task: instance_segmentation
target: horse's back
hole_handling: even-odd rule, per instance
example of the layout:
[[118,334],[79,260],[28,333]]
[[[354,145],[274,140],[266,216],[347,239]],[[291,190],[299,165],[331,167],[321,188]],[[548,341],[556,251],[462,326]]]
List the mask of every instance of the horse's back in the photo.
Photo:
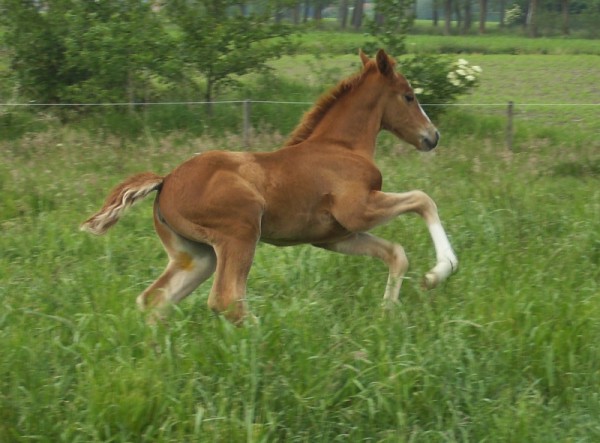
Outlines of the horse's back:
[[267,153],[254,153],[213,151],[201,154],[185,162],[166,177],[159,198],[160,211],[167,222],[179,231],[194,229],[194,236],[201,232],[197,238],[182,231],[182,235],[212,243],[218,235],[251,237],[256,240],[260,237],[265,241],[277,244],[314,243],[345,236],[349,232],[333,217],[334,207],[338,201],[359,201],[371,191],[381,189],[381,174],[371,161],[342,148],[331,145],[318,146],[306,143],[301,146],[290,147]]

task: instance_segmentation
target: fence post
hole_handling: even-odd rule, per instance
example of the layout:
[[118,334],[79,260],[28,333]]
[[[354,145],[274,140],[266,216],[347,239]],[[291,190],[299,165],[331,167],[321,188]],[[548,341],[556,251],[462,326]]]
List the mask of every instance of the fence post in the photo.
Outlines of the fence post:
[[246,99],[243,103],[243,141],[244,147],[248,148],[250,145],[250,105],[251,101]]
[[508,104],[507,115],[506,138],[506,146],[511,152],[513,149],[513,123],[514,105],[514,101],[509,101]]

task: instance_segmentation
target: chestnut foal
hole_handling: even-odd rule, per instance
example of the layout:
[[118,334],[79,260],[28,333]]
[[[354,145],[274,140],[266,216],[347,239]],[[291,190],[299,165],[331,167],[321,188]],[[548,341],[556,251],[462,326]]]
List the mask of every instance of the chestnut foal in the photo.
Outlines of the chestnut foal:
[[233,323],[240,324],[247,314],[246,286],[257,243],[261,241],[281,246],[307,243],[344,254],[372,256],[381,259],[390,269],[384,297],[386,303],[397,302],[408,261],[402,246],[366,233],[371,229],[407,212],[417,213],[425,220],[435,247],[437,263],[424,277],[424,286],[433,288],[457,270],[458,262],[440,220],[434,201],[424,192],[387,193],[381,191],[382,177],[373,160],[377,134],[384,128],[424,152],[435,148],[439,139],[439,133],[421,108],[408,81],[395,70],[395,61],[381,49],[373,60],[360,52],[363,66],[360,72],[344,80],[318,100],[294,131],[286,144],[274,152],[260,153],[211,151],[195,156],[165,176],[147,172],[130,177],[112,191],[100,211],[83,223],[82,229],[100,235],[117,222],[127,208],[154,191],[158,192],[154,205],[154,225],[170,259],[163,274],[136,299],[140,307],[161,309],[184,298],[217,271],[208,301],[210,308],[225,315]]

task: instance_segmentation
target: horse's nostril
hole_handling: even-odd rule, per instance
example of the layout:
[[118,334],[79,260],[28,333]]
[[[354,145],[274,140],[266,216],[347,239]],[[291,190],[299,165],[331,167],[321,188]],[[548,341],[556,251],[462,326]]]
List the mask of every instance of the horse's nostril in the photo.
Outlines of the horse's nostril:
[[423,139],[423,143],[422,143],[424,150],[428,151],[434,149],[437,145],[439,141],[440,137],[440,133],[436,130],[433,137],[429,138],[431,137],[425,136]]

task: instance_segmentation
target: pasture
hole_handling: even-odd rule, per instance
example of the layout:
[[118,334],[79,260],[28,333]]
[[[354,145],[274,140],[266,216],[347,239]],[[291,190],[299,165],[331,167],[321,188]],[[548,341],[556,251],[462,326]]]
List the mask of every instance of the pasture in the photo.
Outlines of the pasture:
[[[387,191],[422,189],[433,197],[460,261],[460,271],[441,287],[427,293],[419,286],[422,275],[434,262],[434,252],[425,225],[418,217],[406,216],[376,230],[377,235],[403,243],[411,263],[399,305],[385,313],[380,306],[388,269],[376,260],[338,255],[306,246],[287,248],[260,245],[249,279],[249,305],[261,324],[237,328],[208,312],[206,301],[212,278],[174,310],[167,325],[148,326],[134,304],[135,297],[163,270],[166,258],[152,228],[150,199],[134,207],[106,237],[97,238],[78,232],[78,225],[99,205],[109,189],[127,175],[144,170],[164,173],[195,153],[210,149],[241,149],[240,137],[207,138],[145,135],[135,140],[93,135],[69,126],[29,134],[1,143],[0,184],[0,441],[79,442],[182,442],[300,442],[597,441],[600,437],[600,156],[598,108],[570,109],[571,117],[555,108],[518,120],[514,152],[504,148],[504,119],[490,111],[452,109],[438,124],[443,140],[434,153],[421,154],[382,135],[377,157]],[[525,56],[479,55],[468,58],[484,67],[483,85],[464,101],[479,104],[502,99],[513,75],[506,67],[535,66],[539,75],[529,76],[523,67],[517,101],[600,103],[599,91],[592,81],[563,80],[575,71],[591,80],[597,55],[583,56],[571,65],[560,54],[539,60]],[[252,149],[271,149],[281,141],[278,135],[256,134]],[[338,79],[353,71],[344,67]]]

